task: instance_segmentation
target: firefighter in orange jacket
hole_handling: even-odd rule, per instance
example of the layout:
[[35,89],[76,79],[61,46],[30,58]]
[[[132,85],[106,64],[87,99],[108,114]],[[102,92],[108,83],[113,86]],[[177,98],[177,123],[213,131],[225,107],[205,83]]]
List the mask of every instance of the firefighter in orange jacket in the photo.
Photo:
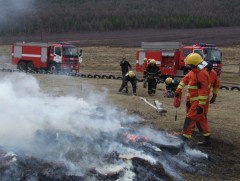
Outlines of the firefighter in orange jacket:
[[[210,82],[210,89],[212,89],[212,96],[210,100],[211,101],[208,101],[205,107],[205,111],[206,121],[208,121],[207,116],[209,106],[209,102],[211,104],[215,102],[219,89],[220,85],[220,82],[216,72],[212,69],[212,63],[210,62],[209,61],[206,67],[207,70],[209,74]],[[201,126],[198,123],[196,124],[200,132],[202,132]],[[202,145],[204,143],[203,141]]]
[[145,56],[144,61],[142,65],[142,71],[143,73],[148,65],[148,60]]
[[212,92],[212,96],[210,100],[210,104],[214,103],[218,94],[220,86],[220,82],[218,77],[216,71],[212,69],[213,67],[212,63],[210,62],[209,61],[207,67],[206,65],[207,70],[209,73],[210,81]]
[[183,132],[182,137],[184,140],[188,140],[192,135],[192,130],[196,123],[200,125],[203,135],[205,139],[204,144],[209,144],[210,142],[210,135],[211,135],[205,115],[206,107],[208,101],[210,89],[209,90],[210,80],[209,75],[205,67],[206,65],[202,58],[199,54],[195,53],[192,53],[187,56],[185,61],[186,65],[188,65],[191,70],[183,79],[179,84],[174,96],[178,97],[181,93],[185,85],[188,85],[188,95],[190,102],[190,107],[188,112],[187,112],[183,128]]
[[[211,62],[207,62],[207,64],[206,68],[209,74],[210,82],[210,87],[212,90],[212,96],[209,102],[210,104],[214,103],[218,94],[220,86],[220,82],[216,72],[211,68],[213,67]],[[187,74],[184,78],[184,80],[183,80],[185,84],[186,85],[187,85],[189,81],[190,75]],[[186,105],[187,109],[187,113],[190,106],[190,102],[188,96],[187,99]],[[207,108],[206,110],[206,114],[208,111],[208,107],[209,103],[206,107]],[[190,72],[189,72],[190,74],[192,73]]]

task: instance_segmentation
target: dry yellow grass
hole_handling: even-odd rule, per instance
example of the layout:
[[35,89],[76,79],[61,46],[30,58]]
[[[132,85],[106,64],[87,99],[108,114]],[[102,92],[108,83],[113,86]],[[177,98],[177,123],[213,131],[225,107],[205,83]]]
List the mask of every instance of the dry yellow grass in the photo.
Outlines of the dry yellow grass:
[[[142,83],[138,84],[137,96],[127,96],[116,93],[119,88],[121,83],[121,80],[97,79],[92,79],[51,75],[33,75],[39,80],[42,91],[59,95],[65,95],[73,91],[76,95],[81,96],[81,91],[87,91],[89,90],[79,89],[79,86],[86,84],[90,84],[96,89],[100,90],[104,88],[108,90],[108,103],[116,106],[121,110],[127,110],[129,114],[137,114],[146,120],[146,124],[149,124],[158,129],[169,131],[178,131],[182,128],[185,115],[184,97],[182,101],[182,105],[178,110],[178,120],[174,121],[175,112],[176,110],[172,104],[172,99],[163,97],[163,91],[158,90],[154,97],[147,97],[147,90],[142,87]],[[211,105],[208,116],[209,120],[209,125],[213,133],[213,145],[209,148],[201,149],[214,157],[219,162],[215,163],[210,163],[210,172],[208,176],[203,176],[186,174],[186,180],[236,180],[240,178],[239,171],[239,167],[240,163],[239,159],[240,141],[240,126],[239,119],[240,115],[239,111],[240,101],[240,92],[232,91],[220,90],[219,95],[215,104]],[[137,48],[98,47],[84,47],[84,62],[81,68],[81,72],[89,73],[110,74],[120,75],[120,71],[119,62],[123,56],[126,56],[133,66],[134,70],[135,56]],[[240,47],[228,47],[224,48],[221,48],[223,52],[223,61],[227,61],[229,63],[236,63],[239,58],[238,52]],[[142,101],[138,96],[146,97],[150,101],[158,100],[164,104],[168,112],[165,114],[160,114]],[[0,46],[0,55],[3,55],[10,60],[10,46]],[[220,78],[228,80],[228,74],[223,74]],[[239,80],[235,73],[231,75],[235,80]],[[164,88],[164,85],[160,84],[157,88]],[[230,171],[225,169],[229,167],[233,168]],[[51,86],[54,81],[54,88]],[[6,73],[0,72],[1,75]],[[229,80],[232,80],[231,76]]]

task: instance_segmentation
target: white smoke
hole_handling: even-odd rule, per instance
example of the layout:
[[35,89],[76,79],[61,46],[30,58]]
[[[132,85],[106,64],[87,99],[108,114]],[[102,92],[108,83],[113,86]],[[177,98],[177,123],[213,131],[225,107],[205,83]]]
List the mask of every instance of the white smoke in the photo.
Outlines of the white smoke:
[[7,25],[9,19],[17,21],[18,20],[18,16],[23,14],[26,13],[33,11],[34,4],[35,0],[0,0],[0,26],[3,24]]
[[[126,139],[122,133],[129,133],[130,129],[121,127],[128,123],[139,122],[143,120],[136,116],[130,116],[125,113],[120,111],[115,107],[106,103],[107,90],[105,89],[101,92],[83,91],[88,89],[89,85],[83,85],[79,88],[83,95],[79,96],[69,95],[59,96],[48,94],[41,92],[38,81],[32,75],[21,73],[13,73],[4,75],[0,80],[0,145],[12,150],[16,152],[23,151],[37,157],[52,161],[58,161],[64,164],[68,170],[68,174],[80,176],[85,175],[88,170],[93,168],[104,175],[108,173],[123,171],[123,173],[118,180],[134,180],[135,175],[133,167],[132,158],[139,158],[147,161],[152,165],[161,163],[167,173],[177,180],[183,180],[176,171],[177,167],[183,169],[191,168],[194,172],[196,170],[190,166],[192,158],[199,159],[207,159],[207,155],[199,151],[188,148],[179,153],[175,156],[156,149],[156,145],[163,145],[180,147],[179,139],[172,139],[163,132],[158,131],[148,128],[140,129],[136,131],[136,135],[143,138],[147,137],[148,144],[121,141]],[[14,154],[14,158],[18,156]]]
[[[98,131],[113,131],[121,128],[121,117],[119,120],[119,114],[116,108],[105,105],[100,98],[104,99],[106,93],[98,94],[92,94],[85,99],[72,96],[67,96],[57,97],[41,93],[37,80],[33,76],[25,74],[17,73],[3,78],[0,82],[0,139],[1,143],[11,143],[15,144],[25,140],[28,140],[34,137],[36,130],[43,129],[53,129],[63,131],[68,131],[80,136],[82,134],[89,132],[95,133]],[[104,107],[99,107],[99,100],[102,105]]]
[[0,55],[0,64],[3,63],[10,63],[10,60],[4,55]]

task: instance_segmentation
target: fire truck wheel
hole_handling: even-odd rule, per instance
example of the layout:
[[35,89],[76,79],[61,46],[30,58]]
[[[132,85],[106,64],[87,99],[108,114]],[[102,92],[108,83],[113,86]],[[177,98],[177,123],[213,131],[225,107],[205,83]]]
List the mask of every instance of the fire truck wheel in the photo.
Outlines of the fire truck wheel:
[[19,62],[17,66],[18,69],[22,71],[27,69],[27,65],[26,62]]
[[32,62],[28,62],[27,65],[27,70],[30,71],[34,71],[34,64]]
[[51,73],[55,73],[57,70],[57,65],[56,64],[52,64],[49,66],[49,70]]

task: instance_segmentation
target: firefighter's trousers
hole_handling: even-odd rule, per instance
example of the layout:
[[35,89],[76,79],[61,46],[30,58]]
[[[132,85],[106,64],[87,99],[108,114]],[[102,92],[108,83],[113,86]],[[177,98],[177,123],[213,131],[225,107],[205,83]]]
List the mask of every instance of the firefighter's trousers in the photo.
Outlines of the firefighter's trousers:
[[210,136],[210,130],[208,126],[208,123],[206,117],[206,109],[203,105],[203,112],[202,114],[198,114],[196,110],[196,109],[198,105],[198,101],[192,101],[190,102],[191,106],[188,111],[186,115],[186,117],[183,128],[183,136],[190,138],[192,134],[192,131],[195,126],[195,124],[197,124],[201,130],[200,130],[203,134],[203,136]]
[[[121,92],[125,87],[126,91],[127,92],[128,92],[128,88],[127,87],[128,81],[124,81],[123,80],[121,87],[120,86],[119,92]],[[136,92],[137,85],[135,81],[129,81],[130,82],[132,86],[133,94],[137,93]]]
[[157,82],[155,78],[148,78],[148,94],[155,94],[157,85]]

